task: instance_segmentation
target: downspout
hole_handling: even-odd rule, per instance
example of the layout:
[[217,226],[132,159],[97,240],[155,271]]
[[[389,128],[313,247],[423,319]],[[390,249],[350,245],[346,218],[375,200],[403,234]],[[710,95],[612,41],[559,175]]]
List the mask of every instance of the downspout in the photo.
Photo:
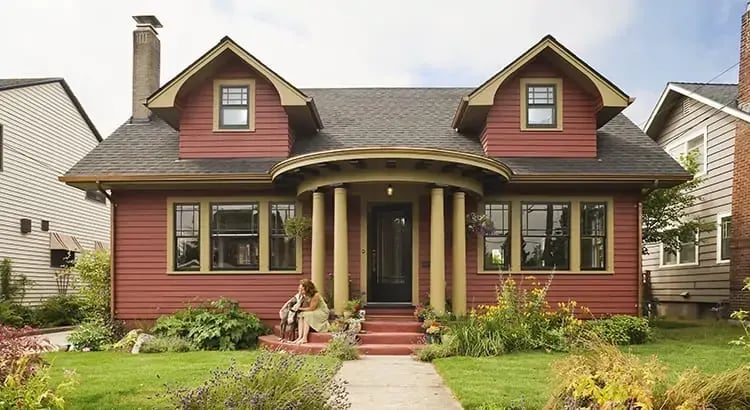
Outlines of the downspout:
[[96,181],[97,190],[103,194],[109,201],[111,205],[110,210],[110,313],[112,318],[115,319],[115,220],[116,210],[117,204],[113,201],[112,197],[103,187],[100,181]]
[[638,312],[637,317],[643,317],[643,289],[644,285],[643,258],[643,253],[642,212],[642,202],[640,199],[637,206],[638,218],[638,260],[637,264],[638,268],[638,305],[637,303]]

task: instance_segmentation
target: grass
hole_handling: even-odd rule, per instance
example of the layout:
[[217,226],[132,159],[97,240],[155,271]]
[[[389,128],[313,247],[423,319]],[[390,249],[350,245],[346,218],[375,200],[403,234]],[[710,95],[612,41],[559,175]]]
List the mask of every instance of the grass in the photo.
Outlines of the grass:
[[211,370],[220,367],[227,367],[233,358],[240,365],[251,364],[257,355],[254,351],[214,352],[167,353],[134,355],[120,352],[83,352],[51,353],[45,356],[52,364],[52,382],[61,381],[64,370],[75,370],[78,376],[78,384],[73,392],[66,396],[66,408],[79,409],[141,409],[166,408],[167,404],[162,400],[151,399],[155,394],[164,392],[166,384],[177,384],[181,386],[195,386],[207,379]]
[[[564,357],[563,353],[527,352],[488,358],[455,357],[436,360],[435,365],[448,386],[466,409],[476,409],[488,404],[500,408],[507,408],[520,403],[529,409],[542,408],[547,401],[552,373],[550,365],[557,359]],[[672,383],[682,371],[694,367],[705,373],[716,373],[746,364],[748,358],[740,348],[728,345],[729,341],[742,335],[741,328],[714,322],[657,322],[655,341],[645,345],[631,346],[624,349],[640,356],[656,355],[668,368],[667,380]]]

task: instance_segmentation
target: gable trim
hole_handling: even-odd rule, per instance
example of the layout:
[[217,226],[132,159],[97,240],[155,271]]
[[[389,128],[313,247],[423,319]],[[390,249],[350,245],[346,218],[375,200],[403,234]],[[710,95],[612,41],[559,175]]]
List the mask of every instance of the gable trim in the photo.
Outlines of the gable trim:
[[714,100],[706,97],[697,92],[691,91],[673,83],[668,83],[653,110],[644,128],[644,132],[653,138],[651,134],[657,115],[664,114],[661,110],[673,108],[671,107],[663,107],[670,93],[677,93],[713,108],[718,111],[723,112],[750,123],[750,114],[744,112],[738,109],[721,104]]

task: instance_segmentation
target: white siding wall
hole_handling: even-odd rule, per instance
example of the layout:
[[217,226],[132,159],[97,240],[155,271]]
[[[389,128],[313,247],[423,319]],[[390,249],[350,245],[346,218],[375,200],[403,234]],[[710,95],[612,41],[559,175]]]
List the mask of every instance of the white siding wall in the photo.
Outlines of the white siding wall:
[[[660,253],[659,246],[653,245],[648,247],[650,254],[644,255],[643,264],[644,270],[651,270],[654,294],[660,301],[716,303],[729,298],[729,263],[717,263],[717,247],[716,228],[717,214],[731,213],[731,198],[733,167],[735,122],[733,117],[688,98],[683,98],[687,105],[685,111],[681,102],[677,103],[670,114],[664,128],[657,141],[664,149],[682,135],[689,134],[693,129],[707,128],[707,173],[702,184],[697,190],[698,195],[702,197],[702,201],[690,210],[692,214],[702,217],[704,221],[714,223],[714,229],[700,233],[699,252],[699,264],[692,266],[660,267]],[[680,296],[685,290],[691,294],[687,299]]]
[[[50,268],[49,233],[41,231],[41,220],[50,220],[50,232],[60,232],[77,237],[85,249],[93,249],[95,240],[109,242],[109,206],[86,200],[84,192],[59,182],[58,178],[97,145],[97,140],[59,83],[41,85],[0,91],[0,123],[4,125],[3,148],[3,168],[0,172],[0,258],[11,257],[15,272],[24,274],[36,283],[27,293],[25,303],[36,304],[45,296],[56,294],[55,269]],[[20,234],[20,218],[32,219],[32,233]]]

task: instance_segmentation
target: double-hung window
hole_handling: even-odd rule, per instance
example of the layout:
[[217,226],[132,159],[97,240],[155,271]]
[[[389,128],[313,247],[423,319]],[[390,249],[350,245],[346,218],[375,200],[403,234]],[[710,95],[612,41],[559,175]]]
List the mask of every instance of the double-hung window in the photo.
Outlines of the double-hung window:
[[244,130],[250,128],[251,117],[250,96],[250,87],[247,85],[221,85],[219,88],[220,97],[218,111],[219,109],[218,128],[231,130],[236,129]]
[[580,219],[581,227],[580,232],[581,270],[605,270],[607,265],[606,254],[607,256],[607,204],[604,202],[582,202],[580,205]]
[[485,232],[483,236],[484,247],[484,270],[491,270],[508,269],[510,265],[510,202],[499,202],[497,203],[488,203],[484,205],[484,212],[488,219],[492,222],[493,230],[490,232]]
[[270,262],[269,267],[274,270],[292,270],[296,268],[296,238],[292,237],[287,237],[285,230],[285,224],[287,220],[295,216],[295,203],[270,203]]
[[526,128],[555,128],[558,126],[557,121],[557,107],[556,100],[557,88],[555,84],[530,84],[526,86]]
[[707,169],[706,129],[702,128],[691,132],[680,138],[667,146],[667,151],[674,159],[679,160],[684,156],[688,154],[695,154],[695,158],[698,165],[698,175],[702,175],[706,173]]
[[667,250],[662,243],[661,248],[661,265],[664,266],[691,265],[698,265],[698,247],[697,242],[700,235],[696,232],[695,240],[682,243],[680,249],[676,250]]
[[174,271],[191,271],[200,269],[200,203],[182,203],[174,205]]
[[522,202],[521,207],[521,254],[521,266],[523,270],[568,270],[570,266],[570,203],[534,203]]
[[258,203],[234,203],[230,204],[211,204],[211,270],[257,270],[259,266],[260,247],[259,234],[259,210]]
[[729,262],[731,259],[731,236],[732,232],[731,221],[731,215],[725,214],[721,214],[716,218],[718,219],[717,234],[717,244],[716,248],[717,256],[717,262],[721,263],[724,262]]

